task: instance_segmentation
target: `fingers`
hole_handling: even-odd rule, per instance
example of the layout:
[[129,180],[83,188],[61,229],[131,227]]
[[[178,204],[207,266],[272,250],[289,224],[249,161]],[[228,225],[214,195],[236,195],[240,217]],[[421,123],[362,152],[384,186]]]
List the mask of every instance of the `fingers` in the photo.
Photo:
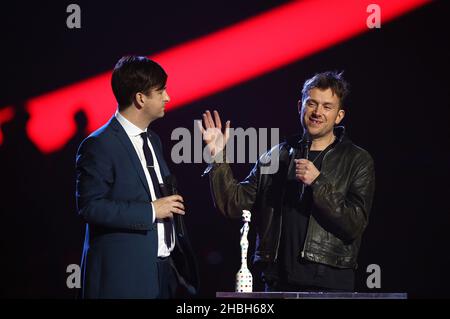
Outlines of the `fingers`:
[[[222,124],[219,112],[216,110],[213,111],[213,116],[209,110],[206,110],[202,115],[203,120],[205,127],[204,129],[199,122],[198,126],[199,128],[203,135],[209,128],[216,128],[222,131]],[[225,136],[228,136],[229,134],[230,125],[230,121],[227,121],[225,125]]]
[[213,113],[214,115],[215,127],[220,129],[221,131],[222,127],[220,116],[219,114],[215,109]]
[[312,164],[309,160],[303,159],[294,159],[296,170],[301,170],[308,171],[311,167],[312,169],[311,164]]
[[[172,208],[171,212],[175,214],[181,215],[185,215],[185,212],[183,210],[173,207],[175,208]],[[170,216],[173,217],[173,216],[174,215]]]
[[205,128],[207,129],[212,127],[211,126],[210,124],[206,113],[205,112],[202,116],[204,124],[205,124]]
[[168,197],[171,202],[170,205],[171,206],[170,211],[172,213],[183,215],[185,215],[183,200],[182,196],[178,195],[173,195]]
[[185,207],[183,203],[183,198],[179,195],[173,195],[161,198],[153,202],[155,206],[157,218],[165,218],[167,217],[172,218],[174,214],[185,215]]
[[213,125],[211,118],[211,115],[208,109],[202,116],[205,127],[206,130],[214,127],[214,123]]
[[169,196],[163,197],[159,199],[158,199],[154,202],[162,202],[160,203],[167,202],[179,202],[183,203],[184,201],[183,197],[179,195],[171,195]]
[[302,169],[308,168],[308,163],[304,162],[299,161],[301,160],[295,159],[294,162],[295,160],[295,165],[296,169],[300,169],[304,168]]
[[207,110],[205,114],[206,114],[206,118],[208,122],[208,128],[215,128],[215,125],[213,121],[212,116],[209,110]]
[[169,213],[168,211],[169,217],[173,217],[173,214],[185,215],[184,205],[180,202],[176,201],[175,202],[171,202],[170,204]]
[[300,179],[306,175],[309,170],[307,163],[301,162],[299,161],[301,160],[295,160],[296,165],[295,169],[296,177]]
[[230,121],[228,120],[225,125],[225,132],[224,134],[225,142],[228,140],[229,136],[230,125]]
[[295,174],[297,175],[295,176],[302,176],[300,177],[306,176],[307,172],[306,170],[296,170]]
[[183,203],[179,202],[175,202],[173,205],[173,207],[177,208],[183,211],[185,210]]
[[172,196],[168,196],[167,198],[172,201],[183,202],[185,201],[183,200],[182,196],[178,195],[170,195]]

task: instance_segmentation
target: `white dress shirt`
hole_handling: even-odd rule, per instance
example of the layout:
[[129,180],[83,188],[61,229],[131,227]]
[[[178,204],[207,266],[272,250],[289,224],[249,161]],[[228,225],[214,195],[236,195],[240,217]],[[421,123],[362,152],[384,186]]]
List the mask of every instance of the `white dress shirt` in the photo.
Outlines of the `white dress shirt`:
[[[148,170],[146,161],[143,150],[143,140],[140,134],[147,131],[141,129],[132,123],[117,111],[115,117],[124,129],[135,149],[143,169],[150,190],[152,201],[157,200],[151,178]],[[160,219],[156,219],[158,236],[158,257],[165,257],[169,256],[175,245],[174,230],[171,232],[172,234],[169,248],[165,241],[164,221]],[[152,145],[147,138],[147,142],[153,157],[154,169],[158,179],[158,184],[162,184],[163,182],[159,164]],[[155,209],[153,203],[151,203],[153,210],[153,222],[155,222]],[[169,227],[173,227],[173,222],[171,222]]]

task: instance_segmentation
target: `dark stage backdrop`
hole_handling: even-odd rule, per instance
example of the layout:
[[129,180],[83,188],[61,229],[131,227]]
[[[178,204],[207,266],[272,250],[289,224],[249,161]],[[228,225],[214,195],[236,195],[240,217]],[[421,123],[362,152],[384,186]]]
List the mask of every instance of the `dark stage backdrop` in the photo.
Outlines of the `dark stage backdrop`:
[[[218,109],[224,120],[230,119],[233,127],[279,128],[282,137],[300,133],[300,127],[296,107],[303,81],[317,72],[328,70],[344,70],[346,79],[351,83],[351,93],[348,100],[349,110],[344,122],[353,141],[369,151],[375,159],[377,184],[374,205],[361,249],[357,281],[357,291],[373,291],[366,287],[366,266],[377,263],[381,268],[381,292],[408,292],[411,297],[450,297],[449,248],[450,211],[448,207],[449,185],[449,90],[450,84],[448,36],[449,1],[436,1],[370,31],[279,69],[169,112],[152,126],[162,139],[167,160],[174,142],[170,138],[172,130],[180,126],[193,131],[193,119],[199,119],[204,109]],[[0,106],[13,105],[15,116],[1,125],[3,141],[0,147],[1,207],[0,227],[1,247],[0,255],[1,295],[5,297],[44,298],[73,298],[77,292],[66,287],[66,265],[80,263],[85,226],[75,211],[75,156],[78,145],[87,134],[87,116],[81,111],[76,116],[77,132],[63,148],[50,154],[43,154],[29,138],[25,129],[29,117],[23,105],[27,99],[112,69],[119,57],[129,53],[147,55],[162,51],[180,43],[202,36],[280,5],[285,1],[252,1],[225,1],[141,1],[110,2],[78,1],[82,11],[82,29],[70,30],[65,26],[67,1],[22,3],[18,1],[2,4],[0,16],[2,86],[0,92]],[[224,219],[213,207],[207,178],[200,178],[206,164],[170,164],[187,204],[186,220],[199,262],[202,284],[201,297],[214,297],[216,291],[233,291],[235,275],[240,265],[239,232],[241,221]],[[237,179],[245,178],[252,164],[236,164],[232,166]],[[176,71],[168,75],[176,78]]]

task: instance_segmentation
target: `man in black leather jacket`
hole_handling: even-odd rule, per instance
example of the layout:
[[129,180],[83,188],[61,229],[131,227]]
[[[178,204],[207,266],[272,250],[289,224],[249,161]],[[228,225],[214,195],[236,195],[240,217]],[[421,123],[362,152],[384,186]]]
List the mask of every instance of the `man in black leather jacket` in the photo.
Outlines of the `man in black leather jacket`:
[[[239,183],[234,179],[230,166],[226,163],[225,146],[229,136],[230,121],[225,124],[225,134],[222,134],[222,124],[218,113],[214,110],[214,118],[208,110],[202,115],[206,131],[200,124],[203,137],[214,160],[207,170],[215,206],[226,217],[240,218],[244,209],[250,210],[253,216],[252,220],[257,236],[254,261],[260,270],[267,291],[354,291],[354,279],[358,253],[363,232],[367,225],[373,198],[375,179],[373,160],[367,151],[353,144],[346,135],[343,127],[338,126],[345,114],[343,101],[348,92],[348,85],[340,73],[326,72],[316,75],[305,82],[298,107],[304,134],[276,146],[262,156],[246,179]],[[280,164],[276,173],[268,173],[263,170],[275,160]],[[307,147],[309,151],[308,159],[302,158]]]

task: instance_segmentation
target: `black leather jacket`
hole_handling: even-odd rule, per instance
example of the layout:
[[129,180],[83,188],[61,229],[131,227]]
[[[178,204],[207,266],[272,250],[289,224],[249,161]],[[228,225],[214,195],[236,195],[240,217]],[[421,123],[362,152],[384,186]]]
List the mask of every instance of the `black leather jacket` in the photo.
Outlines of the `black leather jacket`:
[[[340,268],[357,268],[357,257],[363,232],[367,224],[373,198],[375,181],[373,160],[367,151],[355,145],[345,136],[343,127],[336,127],[335,132],[338,142],[324,156],[320,174],[312,184],[313,203],[304,246],[299,255],[307,260]],[[252,223],[256,230],[257,237],[254,261],[272,262],[276,260],[281,236],[283,198],[285,193],[287,177],[295,175],[294,155],[301,144],[297,139],[293,142],[281,143],[262,155],[247,178],[239,184],[234,178],[230,166],[226,163],[212,163],[205,173],[209,173],[211,190],[216,208],[226,217],[241,218],[243,208],[252,211]],[[269,164],[276,156],[279,160],[279,170],[273,174],[261,174],[264,166]]]

